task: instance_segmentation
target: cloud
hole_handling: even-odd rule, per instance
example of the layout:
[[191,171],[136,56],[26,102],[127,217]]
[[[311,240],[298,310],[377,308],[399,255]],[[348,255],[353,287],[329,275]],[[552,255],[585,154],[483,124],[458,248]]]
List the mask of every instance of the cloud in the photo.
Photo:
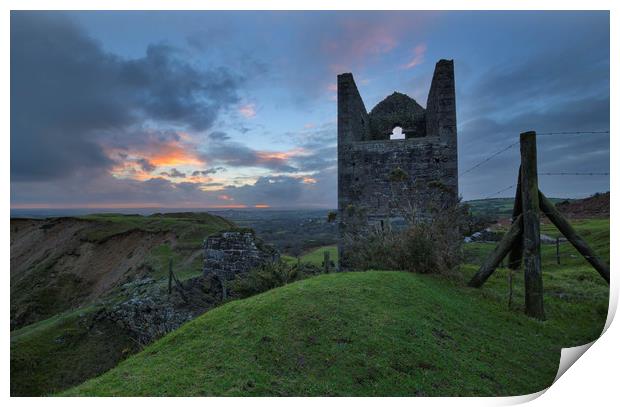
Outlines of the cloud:
[[218,141],[225,141],[230,139],[230,135],[229,137],[226,133],[220,131],[217,131],[210,133],[208,136],[209,139],[217,142]]
[[249,119],[255,117],[257,113],[256,112],[255,104],[251,103],[240,106],[238,110],[240,114],[244,117]]
[[192,176],[200,176],[200,175],[204,176],[212,174],[215,174],[219,172],[225,172],[227,168],[221,167],[214,167],[204,170],[197,170],[192,172]]
[[[520,132],[533,129],[539,133],[588,130],[596,131],[607,130],[609,126],[609,100],[605,96],[563,100],[546,108],[533,107],[509,118],[495,119],[483,116],[473,119],[462,125],[459,131],[459,162],[460,172],[464,171],[493,153],[517,141]],[[538,136],[537,144],[538,148],[539,172],[609,172],[609,134],[570,135],[560,135]],[[498,157],[460,178],[460,193],[467,199],[487,197],[502,188],[515,184],[519,163],[519,147],[516,145]],[[582,182],[584,177],[541,177],[539,182],[542,188],[549,196],[566,197],[585,196],[594,191],[609,191],[609,177],[588,177],[587,182]],[[510,189],[501,196],[510,196],[514,191]]]
[[103,148],[107,156],[116,163],[108,170],[116,176],[121,178],[128,177],[136,179],[145,179],[151,177],[150,173],[159,167],[202,166],[206,163],[197,151],[197,145],[193,138],[185,133],[171,130],[163,130],[138,128],[140,129],[125,129],[121,134],[113,132],[105,135],[105,144]]
[[161,172],[160,175],[163,175],[167,177],[174,178],[185,178],[186,176],[186,174],[177,170],[176,168],[172,168],[169,172]]
[[222,191],[235,202],[251,206],[267,204],[273,207],[289,207],[310,208],[314,207],[333,208],[337,201],[337,168],[334,167],[317,173],[311,177],[305,176],[296,176],[288,175],[259,177],[255,183],[238,187],[228,187]]
[[424,62],[424,58],[427,48],[426,44],[421,44],[417,46],[416,46],[413,51],[413,58],[407,63],[402,67],[405,69],[410,69],[414,67],[419,65]]
[[137,164],[141,167],[142,170],[146,172],[150,172],[154,171],[157,167],[147,159],[143,158],[140,158],[136,160]]
[[[180,57],[174,48],[159,43],[148,47],[144,57],[132,59],[126,59],[107,52],[69,19],[60,13],[11,12],[11,181],[27,181],[59,179],[81,171],[107,171],[115,165],[103,149],[104,138],[112,134],[128,136],[128,129],[146,121],[184,127],[197,131],[205,130],[212,126],[219,113],[238,103],[237,91],[243,79],[223,68],[197,69]],[[152,159],[152,165],[163,165]]]
[[228,137],[223,133],[219,133],[214,139],[213,132],[210,136],[211,141],[204,156],[206,160],[217,162],[227,166],[236,167],[259,167],[281,172],[295,172],[299,170],[290,164],[291,158],[301,153],[299,149],[283,152],[259,151],[235,141],[230,141]]

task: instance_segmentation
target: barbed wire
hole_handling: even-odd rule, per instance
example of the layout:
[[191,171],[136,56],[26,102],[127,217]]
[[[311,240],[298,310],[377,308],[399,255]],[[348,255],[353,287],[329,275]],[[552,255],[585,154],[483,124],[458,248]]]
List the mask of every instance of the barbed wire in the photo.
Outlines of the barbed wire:
[[489,161],[500,154],[519,144],[519,141],[517,141],[492,154],[468,169],[461,173],[459,176],[460,177],[466,174],[479,167],[483,164]]
[[536,134],[541,136],[552,135],[563,135],[584,134],[608,134],[610,133],[609,129],[604,131],[570,131],[556,132],[552,132],[536,133]]
[[611,174],[608,172],[544,172],[542,173],[538,173],[538,175],[545,176],[608,176]]
[[[520,140],[514,142],[495,152],[475,164],[459,174],[459,178],[466,174],[467,174],[520,143]],[[609,172],[543,172],[537,174],[540,176],[610,176]],[[604,131],[573,131],[551,132],[547,132],[537,133],[537,135],[545,136],[550,135],[561,135],[584,134],[610,134],[609,129]],[[502,189],[482,199],[490,199],[516,186],[516,184]]]
[[[521,141],[517,141],[499,150],[477,163],[472,166],[458,175],[460,177],[472,171],[477,168],[504,152],[517,145]],[[537,133],[537,135],[545,136],[548,135],[561,135],[584,134],[608,134],[610,133],[609,129],[604,131],[573,131],[553,132],[549,132]],[[602,175],[610,175],[608,174],[599,174]]]
[[513,184],[513,185],[506,187],[482,199],[489,199],[494,197],[500,194],[501,193],[511,189],[517,186],[517,184]]

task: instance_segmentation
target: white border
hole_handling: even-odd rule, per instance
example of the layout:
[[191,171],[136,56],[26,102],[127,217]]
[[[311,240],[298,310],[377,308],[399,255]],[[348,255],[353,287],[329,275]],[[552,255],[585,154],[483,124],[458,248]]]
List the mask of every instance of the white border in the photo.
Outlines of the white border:
[[[10,136],[9,110],[10,106],[10,73],[9,60],[10,28],[10,10],[106,10],[198,10],[202,9],[225,10],[243,9],[260,10],[372,10],[377,8],[392,10],[611,10],[611,85],[611,111],[618,111],[618,92],[617,73],[620,66],[618,49],[619,1],[590,0],[581,2],[572,0],[557,1],[547,0],[497,0],[443,1],[434,0],[418,1],[400,1],[392,0],[372,1],[363,0],[338,2],[331,0],[285,2],[280,0],[219,0],[215,1],[181,0],[90,0],[86,2],[71,0],[46,1],[40,0],[6,0],[2,2],[3,11],[0,26],[1,38],[0,45],[3,58],[1,80],[2,88],[1,108],[2,139],[2,189],[4,198],[2,204],[5,215],[2,219],[2,247],[5,279],[3,287],[4,311],[2,321],[6,331],[2,338],[3,348],[2,390],[5,397],[9,396],[10,367],[8,353],[9,347],[9,327],[10,289],[8,284],[10,263],[9,244],[10,182]],[[195,405],[213,402],[220,406],[235,405],[244,401],[267,406],[290,404],[305,406],[319,402],[329,405],[339,405],[350,402],[363,405],[386,402],[401,405],[409,405],[413,402],[428,405],[458,404],[475,406],[516,404],[531,400],[537,405],[576,404],[607,405],[618,399],[618,387],[615,380],[619,358],[620,330],[617,323],[609,326],[616,311],[618,300],[618,283],[612,278],[610,297],[610,308],[607,324],[609,328],[601,338],[593,344],[589,351],[550,388],[535,395],[501,398],[418,398],[362,399],[358,398],[320,399],[305,398],[285,399],[270,398],[250,399],[221,398],[216,400],[206,401],[200,398],[181,398],[182,402]],[[61,406],[83,404],[84,400],[74,399],[46,398],[35,401]],[[132,399],[117,399],[115,403],[125,404],[145,402],[156,405],[165,405],[171,401],[159,398],[146,400]],[[616,191],[619,161],[611,160],[610,188]],[[111,401],[101,398],[88,399],[89,404],[103,406]],[[611,156],[617,156],[618,143],[614,137],[610,138]],[[611,242],[615,242],[618,235],[618,225],[611,221]],[[611,200],[612,220],[618,209],[618,201],[612,193]],[[611,134],[617,134],[618,126],[615,116],[611,114]],[[10,399],[16,406],[34,401],[29,399]],[[611,251],[611,264],[618,264],[618,252]]]

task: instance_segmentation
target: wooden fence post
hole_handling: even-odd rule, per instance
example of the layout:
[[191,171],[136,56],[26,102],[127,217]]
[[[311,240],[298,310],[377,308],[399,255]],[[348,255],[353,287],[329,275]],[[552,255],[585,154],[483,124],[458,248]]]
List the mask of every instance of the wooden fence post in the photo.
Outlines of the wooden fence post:
[[539,197],[542,210],[549,219],[567,239],[590,264],[595,268],[608,284],[610,283],[610,270],[608,265],[604,263],[589,246],[586,242],[575,230],[564,216],[559,212],[555,206],[543,193],[539,191]]
[[471,287],[481,287],[484,283],[495,270],[504,257],[507,255],[522,232],[522,215],[519,215],[509,230],[495,248],[475,275],[471,279],[468,284]]
[[523,216],[523,257],[525,288],[525,310],[527,315],[541,320],[545,319],[543,304],[543,285],[541,267],[540,242],[540,222],[538,189],[536,135],[534,131],[520,133],[521,169],[521,197]]
[[169,269],[168,288],[168,294],[170,295],[172,291],[172,272],[173,274],[172,267],[172,258],[170,258],[169,261],[169,265],[168,269]]
[[[518,270],[521,265],[523,252],[523,245],[522,236],[519,236],[519,239],[515,243],[509,254],[508,259],[508,265],[511,274],[513,270]],[[522,214],[521,180],[521,165],[518,172],[517,185],[515,194],[515,198],[513,208],[512,219],[513,223],[517,217]]]
[[561,263],[560,258],[560,238],[558,237],[556,237],[556,260],[558,265],[562,264]]
[[329,268],[330,256],[329,251],[324,251],[324,273],[329,273]]

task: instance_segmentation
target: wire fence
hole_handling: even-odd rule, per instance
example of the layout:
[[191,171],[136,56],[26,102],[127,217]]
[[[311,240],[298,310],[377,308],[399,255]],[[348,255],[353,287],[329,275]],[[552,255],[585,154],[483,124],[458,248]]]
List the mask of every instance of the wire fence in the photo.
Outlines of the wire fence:
[[519,140],[494,153],[466,170],[460,174],[459,173],[459,177],[460,177],[470,172],[491,160],[502,153],[519,144]]
[[536,134],[542,136],[553,135],[569,135],[590,134],[608,134],[610,133],[609,129],[604,131],[576,131],[554,132],[538,133]]
[[538,173],[539,176],[594,176],[608,176],[611,174],[608,172],[546,172],[548,173],[542,172],[544,173]]
[[510,190],[513,188],[514,188],[518,185],[517,184],[513,184],[500,190],[484,198],[485,199],[490,199],[495,197],[503,192]]
[[[509,150],[520,143],[516,141],[491,154],[468,168],[459,174],[459,178],[471,172],[487,163],[496,157]],[[538,176],[609,176],[610,172],[539,172]],[[561,135],[570,135],[593,134],[609,134],[610,130],[606,130],[602,131],[571,131],[551,132],[547,132],[535,133],[540,136]],[[516,187],[517,184],[512,184],[495,192],[482,199],[488,199],[493,198],[504,192]]]

